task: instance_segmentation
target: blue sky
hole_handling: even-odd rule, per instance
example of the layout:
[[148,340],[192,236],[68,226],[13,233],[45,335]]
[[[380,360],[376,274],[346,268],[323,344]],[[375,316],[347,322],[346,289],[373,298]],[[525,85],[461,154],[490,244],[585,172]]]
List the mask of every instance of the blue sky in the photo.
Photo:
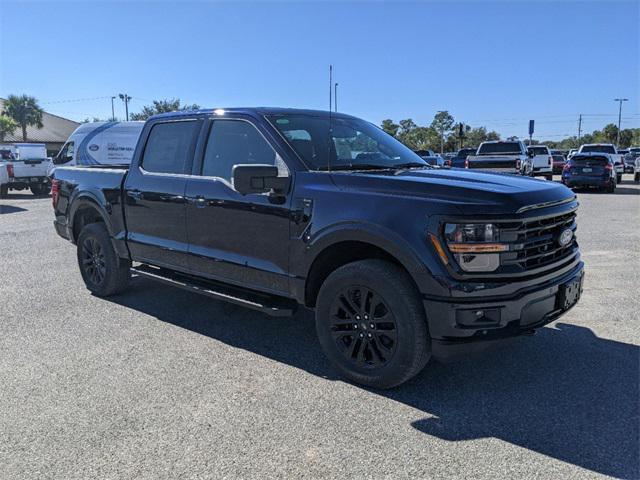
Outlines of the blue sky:
[[[484,125],[505,135],[526,136],[528,118],[536,119],[536,137],[554,139],[577,132],[577,115],[585,114],[583,127],[587,132],[617,119],[616,96],[629,97],[623,112],[623,127],[640,127],[640,2],[416,2],[412,3],[384,2],[142,2],[0,2],[0,96],[22,92],[36,96],[47,111],[78,120],[111,115],[110,96],[124,91],[133,97],[130,110],[136,111],[153,99],[175,97],[204,106],[283,106],[327,109],[328,100],[328,64],[334,64],[334,80],[339,82],[339,110],[379,123],[384,118],[400,119],[409,117],[422,124],[429,123],[436,111],[447,109],[459,120],[475,126]],[[124,117],[123,103],[116,100],[116,116]]]

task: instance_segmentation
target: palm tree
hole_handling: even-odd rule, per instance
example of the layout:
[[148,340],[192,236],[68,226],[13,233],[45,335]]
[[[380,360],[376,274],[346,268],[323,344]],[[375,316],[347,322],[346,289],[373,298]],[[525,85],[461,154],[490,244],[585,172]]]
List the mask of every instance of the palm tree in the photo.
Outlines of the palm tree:
[[42,121],[43,109],[39,106],[35,97],[24,95],[9,95],[4,105],[4,114],[14,119],[22,129],[23,142],[27,140],[27,126],[36,126],[38,129],[43,127]]
[[4,140],[4,136],[13,134],[18,125],[16,121],[9,117],[4,115],[0,115],[0,143]]

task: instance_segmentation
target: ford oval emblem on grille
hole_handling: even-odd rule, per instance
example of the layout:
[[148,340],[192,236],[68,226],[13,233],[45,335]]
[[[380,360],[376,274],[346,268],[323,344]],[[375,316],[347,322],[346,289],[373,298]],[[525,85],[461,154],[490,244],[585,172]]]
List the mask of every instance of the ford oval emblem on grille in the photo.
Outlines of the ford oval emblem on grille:
[[566,229],[561,232],[561,233],[558,239],[558,242],[560,246],[564,247],[570,244],[573,238],[573,231],[570,229]]

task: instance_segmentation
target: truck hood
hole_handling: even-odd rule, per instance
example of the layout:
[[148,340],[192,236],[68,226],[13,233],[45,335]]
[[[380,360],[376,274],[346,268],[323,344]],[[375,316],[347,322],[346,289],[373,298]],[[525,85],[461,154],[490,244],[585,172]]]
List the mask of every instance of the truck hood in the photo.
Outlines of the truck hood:
[[569,189],[559,183],[508,174],[484,172],[454,168],[452,169],[417,169],[396,171],[339,172],[333,175],[334,181],[338,187],[347,191],[355,189],[364,194],[407,197],[412,197],[433,203],[431,210],[433,214],[459,213],[467,215],[480,214],[513,214],[538,205],[558,203],[575,198],[575,194]]

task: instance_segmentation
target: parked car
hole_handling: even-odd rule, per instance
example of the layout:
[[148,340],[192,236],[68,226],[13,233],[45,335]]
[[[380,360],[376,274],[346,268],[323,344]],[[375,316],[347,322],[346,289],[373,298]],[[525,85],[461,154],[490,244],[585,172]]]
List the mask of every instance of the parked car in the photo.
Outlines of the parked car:
[[567,160],[569,160],[572,156],[578,152],[578,149],[574,148],[573,148],[571,149],[570,149],[567,155]]
[[617,177],[616,179],[617,183],[621,183],[624,169],[623,157],[617,153],[616,147],[612,144],[586,144],[581,146],[578,153],[600,153],[608,155],[612,160]]
[[477,150],[476,148],[462,148],[457,152],[455,157],[452,160],[452,167],[461,168],[465,168],[465,161],[469,155],[475,155]]
[[0,199],[4,199],[8,196],[9,184],[10,180],[13,176],[13,170],[12,172],[13,167],[5,162],[0,162]]
[[269,315],[291,315],[299,304],[315,310],[318,341],[330,361],[350,380],[376,388],[395,387],[419,372],[431,358],[443,358],[481,348],[498,340],[529,333],[560,317],[580,299],[584,267],[575,236],[577,203],[574,193],[559,183],[533,181],[516,176],[433,168],[408,148],[372,124],[345,114],[291,109],[249,108],[168,113],[147,120],[130,165],[64,167],[57,169],[52,190],[56,232],[76,244],[78,264],[85,285],[95,296],[110,296],[126,290],[132,274],[254,309]]
[[465,168],[472,169],[476,169],[526,175],[531,176],[533,165],[529,160],[534,155],[533,152],[528,152],[523,142],[518,140],[513,141],[489,141],[481,143],[475,155],[469,155],[465,162]]
[[55,169],[60,166],[87,165],[113,165],[130,164],[133,153],[144,124],[142,121],[119,122],[94,122],[81,124],[70,136],[58,154],[53,160],[52,168],[48,172],[49,176],[53,176]]
[[614,192],[617,185],[617,176],[615,170],[613,161],[610,156],[597,152],[577,153],[568,161],[563,170],[561,182],[570,188],[581,187],[596,187],[600,189],[604,189],[610,193]]
[[527,151],[529,152],[530,160],[527,160],[532,163],[531,174],[533,176],[542,176],[548,180],[553,180],[553,162],[552,155],[549,149],[546,145],[533,145],[527,147]]
[[7,191],[12,190],[23,190],[30,189],[34,195],[41,195],[48,192],[50,188],[50,183],[47,172],[51,163],[51,159],[47,157],[46,147],[44,143],[16,143],[14,144],[4,144],[0,145],[0,161],[5,164],[10,166],[9,172],[10,174],[9,181],[6,185]]
[[635,166],[636,160],[640,155],[640,147],[631,147],[623,157],[624,167],[624,173],[635,173]]
[[563,155],[558,154],[554,154],[552,155],[553,165],[553,174],[561,174],[565,165],[567,161]]

